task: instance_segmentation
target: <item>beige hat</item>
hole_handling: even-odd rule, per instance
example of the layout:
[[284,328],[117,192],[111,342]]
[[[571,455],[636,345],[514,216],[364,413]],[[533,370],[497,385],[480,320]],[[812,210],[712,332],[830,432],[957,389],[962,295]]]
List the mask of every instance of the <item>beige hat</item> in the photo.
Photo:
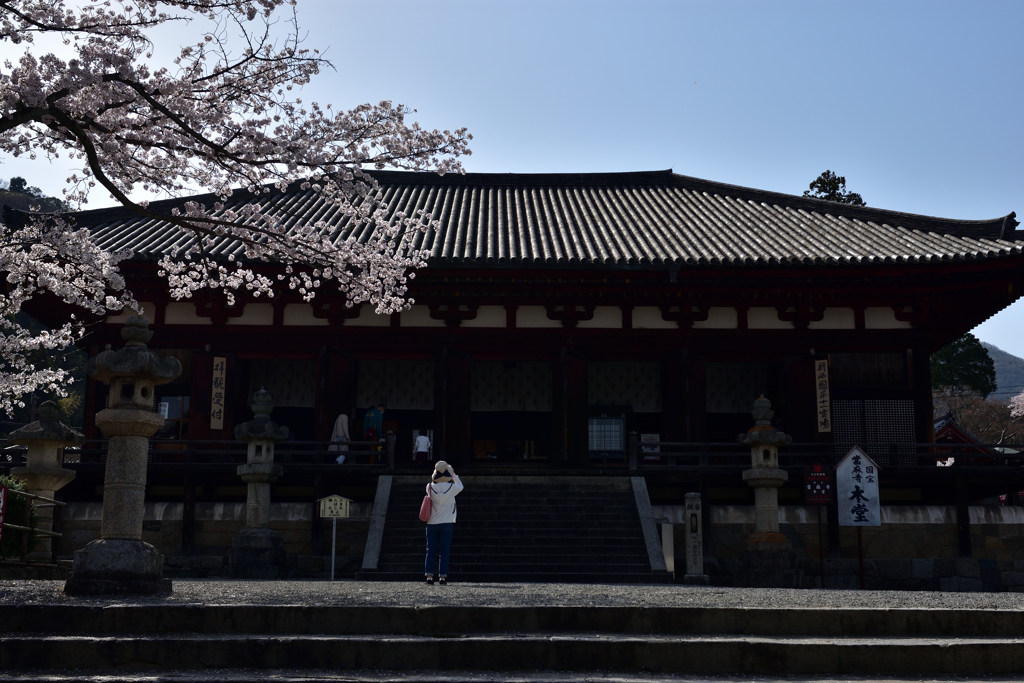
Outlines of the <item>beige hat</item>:
[[435,463],[434,471],[431,478],[433,483],[452,481],[452,478],[446,461],[440,460]]

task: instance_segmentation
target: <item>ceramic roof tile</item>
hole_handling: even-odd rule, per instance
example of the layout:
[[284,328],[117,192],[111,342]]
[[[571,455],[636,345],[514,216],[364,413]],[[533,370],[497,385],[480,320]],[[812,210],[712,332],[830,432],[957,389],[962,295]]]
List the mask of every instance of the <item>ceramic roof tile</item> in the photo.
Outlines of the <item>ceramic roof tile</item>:
[[[381,186],[375,195],[364,200],[387,205],[387,216],[421,210],[439,223],[439,230],[401,236],[429,252],[429,266],[621,267],[644,268],[675,266],[767,264],[920,263],[997,258],[1024,253],[1024,241],[1015,230],[1013,216],[981,221],[952,220],[840,204],[729,185],[678,175],[668,171],[610,174],[472,174],[439,176],[432,173],[369,172]],[[113,249],[131,247],[138,258],[155,259],[187,246],[191,240],[176,227],[117,208],[78,213],[79,224],[91,229],[102,246]],[[369,240],[373,230],[352,220],[312,192],[297,190],[263,196],[290,227],[323,223],[322,233],[334,239]],[[231,209],[253,200],[253,194],[239,191],[226,202]],[[242,247],[227,240],[216,247],[219,254],[238,253]],[[185,200],[152,203],[153,208],[169,209]],[[216,200],[207,195],[188,199],[209,204]]]

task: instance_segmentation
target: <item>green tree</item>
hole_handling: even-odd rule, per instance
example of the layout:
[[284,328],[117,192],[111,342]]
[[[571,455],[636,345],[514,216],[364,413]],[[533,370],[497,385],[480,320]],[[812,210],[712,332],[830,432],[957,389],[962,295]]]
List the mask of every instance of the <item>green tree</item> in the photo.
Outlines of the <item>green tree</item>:
[[30,211],[38,209],[44,212],[51,212],[66,211],[67,207],[62,200],[44,195],[38,187],[28,185],[28,181],[21,177],[12,177],[8,183],[0,183],[0,185],[6,184],[6,188],[0,187],[0,206],[6,205],[22,211]]
[[931,356],[931,370],[933,390],[942,393],[962,393],[968,391],[977,392],[983,399],[996,390],[997,386],[994,362],[982,344],[973,334],[967,333]]
[[847,191],[845,177],[839,176],[827,170],[809,184],[809,189],[803,192],[803,196],[827,200],[832,202],[862,206],[867,206],[860,194]]

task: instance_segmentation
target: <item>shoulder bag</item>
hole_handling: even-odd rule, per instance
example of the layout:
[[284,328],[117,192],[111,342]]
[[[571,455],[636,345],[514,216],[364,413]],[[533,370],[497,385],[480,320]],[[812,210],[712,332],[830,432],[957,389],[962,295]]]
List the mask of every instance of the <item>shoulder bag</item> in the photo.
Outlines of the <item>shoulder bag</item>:
[[419,512],[419,519],[425,522],[429,521],[431,513],[432,505],[429,493],[429,489],[430,483],[427,486],[427,493],[424,497]]

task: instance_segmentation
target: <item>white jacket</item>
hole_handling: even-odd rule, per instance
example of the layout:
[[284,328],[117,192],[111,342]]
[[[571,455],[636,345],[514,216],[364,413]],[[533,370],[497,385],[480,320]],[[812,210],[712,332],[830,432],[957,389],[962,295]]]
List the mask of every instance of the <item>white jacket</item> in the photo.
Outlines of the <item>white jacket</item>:
[[456,505],[455,496],[463,490],[464,486],[457,475],[453,475],[453,482],[432,483],[426,487],[431,500],[431,515],[427,524],[455,523],[456,519]]

